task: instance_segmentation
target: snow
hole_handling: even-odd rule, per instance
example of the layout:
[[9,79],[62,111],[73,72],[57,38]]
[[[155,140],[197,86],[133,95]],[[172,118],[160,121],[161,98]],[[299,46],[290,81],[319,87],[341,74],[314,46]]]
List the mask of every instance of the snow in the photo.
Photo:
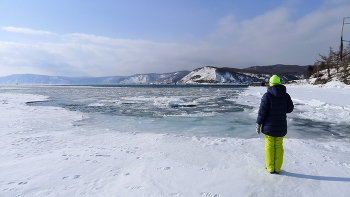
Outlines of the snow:
[[157,83],[161,84],[172,83],[176,82],[176,78],[180,78],[188,74],[190,71],[180,71],[176,72],[159,74],[152,73],[148,74],[140,74],[129,76],[121,76],[99,77],[73,77],[51,76],[30,74],[17,74],[1,77],[0,78],[0,84],[140,84]]
[[[203,137],[131,132],[119,132],[83,126],[81,120],[90,118],[86,114],[57,107],[39,106],[27,106],[25,102],[47,100],[46,96],[24,94],[0,93],[1,124],[0,129],[1,142],[0,167],[1,171],[0,184],[0,196],[169,196],[211,196],[335,196],[340,197],[350,196],[350,152],[349,135],[343,138],[295,139],[286,137],[284,141],[285,155],[281,175],[271,175],[264,169],[264,142],[262,136],[251,139]],[[288,86],[287,89],[296,105],[296,110],[288,116],[289,122],[301,117],[331,122],[349,121],[350,103],[350,90],[349,86],[325,87],[305,85],[307,86]],[[261,97],[266,91],[266,87],[250,87],[239,97],[234,99],[236,102],[253,106],[250,115],[255,117]],[[255,128],[247,128],[247,132],[255,132]]]
[[235,75],[230,72],[222,70],[218,71],[218,68],[209,66],[205,66],[207,67],[199,68],[194,70],[186,76],[181,79],[178,83],[179,84],[201,84],[208,83],[210,84],[214,82],[216,83],[223,84],[228,84],[226,83],[234,84],[238,84],[256,82],[260,82],[261,77],[256,74],[246,73],[241,73],[237,72]]
[[[330,84],[319,86],[306,85],[302,86],[296,86],[292,85],[287,87],[287,91],[290,95],[293,101],[297,108],[289,115],[288,114],[289,120],[300,117],[310,119],[310,120],[325,121],[335,123],[348,123],[350,120],[350,100],[344,98],[348,98],[350,94],[350,86],[343,85],[335,87],[333,83]],[[262,95],[266,92],[266,88],[260,87],[251,87],[244,94],[238,102],[241,104],[251,105],[254,106],[254,110],[251,113],[252,116],[256,116]]]
[[181,79],[178,83],[181,84],[181,83],[190,84],[196,84],[198,80],[208,81],[213,80],[220,80],[217,78],[219,78],[216,73],[216,69],[212,67],[202,67],[204,68],[197,69],[193,71],[186,76]]
[[207,66],[193,71],[179,81],[180,85],[181,83],[190,84],[197,84],[199,80],[200,81],[215,81],[219,83],[225,83],[230,82],[233,80],[234,80],[231,74],[227,72],[224,72],[220,74],[217,72],[215,67],[211,67]]

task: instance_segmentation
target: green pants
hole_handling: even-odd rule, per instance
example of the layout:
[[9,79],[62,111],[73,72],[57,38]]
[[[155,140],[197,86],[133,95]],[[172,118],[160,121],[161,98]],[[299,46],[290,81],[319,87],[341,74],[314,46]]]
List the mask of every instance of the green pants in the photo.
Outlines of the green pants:
[[268,135],[264,135],[265,141],[265,155],[266,169],[270,172],[280,172],[281,167],[283,162],[284,149],[283,148],[283,141],[284,137],[273,137]]

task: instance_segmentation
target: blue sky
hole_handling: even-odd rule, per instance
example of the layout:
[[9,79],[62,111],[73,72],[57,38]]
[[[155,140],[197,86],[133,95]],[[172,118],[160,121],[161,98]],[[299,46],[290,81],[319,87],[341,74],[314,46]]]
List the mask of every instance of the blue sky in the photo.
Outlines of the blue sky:
[[[341,19],[350,16],[350,2],[346,0],[274,0],[267,1],[255,0],[238,1],[208,0],[84,0],[0,0],[0,76],[26,73],[63,76],[122,76],[146,73],[162,73],[183,70],[192,70],[199,67],[208,66],[243,68],[256,65],[289,64],[307,65],[315,63],[319,53],[326,54],[330,46],[339,49]],[[350,33],[350,25],[344,29],[344,40]]]

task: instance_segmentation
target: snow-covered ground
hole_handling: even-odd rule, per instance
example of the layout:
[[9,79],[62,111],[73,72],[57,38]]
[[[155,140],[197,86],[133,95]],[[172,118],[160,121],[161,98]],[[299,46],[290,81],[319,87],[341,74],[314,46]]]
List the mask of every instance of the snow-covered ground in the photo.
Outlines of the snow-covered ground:
[[[45,96],[0,93],[0,105],[1,117],[0,134],[1,138],[0,145],[0,196],[136,196],[189,196],[193,197],[246,196],[330,196],[345,197],[350,196],[350,137],[317,139],[313,140],[286,138],[284,142],[285,152],[284,164],[280,175],[271,175],[264,169],[264,141],[260,135],[253,139],[199,137],[131,132],[113,132],[105,129],[97,130],[82,126],[79,120],[86,118],[84,114],[56,107],[38,106],[28,106],[24,102],[46,100]],[[336,85],[332,87],[304,86],[288,86],[287,89],[296,105],[296,111],[287,118],[293,122],[298,117],[334,122],[349,121],[350,87]],[[237,102],[255,106],[250,115],[255,116],[262,95],[267,89],[263,87],[250,87],[237,100]],[[247,128],[247,132],[255,132],[255,127]]]

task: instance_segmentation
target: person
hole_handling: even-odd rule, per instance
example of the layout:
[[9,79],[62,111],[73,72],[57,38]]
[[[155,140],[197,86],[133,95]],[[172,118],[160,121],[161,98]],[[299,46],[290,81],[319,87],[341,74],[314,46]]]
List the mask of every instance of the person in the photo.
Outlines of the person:
[[269,80],[269,86],[266,93],[262,97],[258,113],[256,124],[256,131],[259,135],[261,131],[264,135],[265,143],[265,158],[266,170],[273,174],[279,174],[281,167],[282,167],[284,151],[283,146],[283,141],[284,137],[287,133],[287,113],[293,112],[294,106],[290,96],[287,92],[285,86],[281,84],[280,77],[273,75]]

